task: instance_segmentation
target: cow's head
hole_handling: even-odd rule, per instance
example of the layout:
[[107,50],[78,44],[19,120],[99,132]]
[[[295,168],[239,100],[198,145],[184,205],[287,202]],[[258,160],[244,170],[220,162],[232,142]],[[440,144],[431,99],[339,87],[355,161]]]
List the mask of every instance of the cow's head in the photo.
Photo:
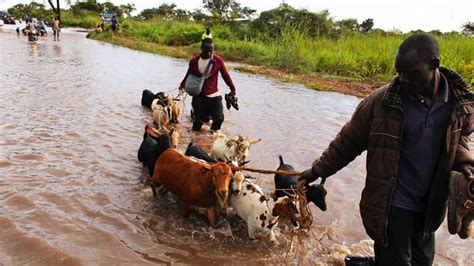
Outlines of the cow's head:
[[298,197],[291,197],[285,196],[277,199],[273,208],[272,213],[273,216],[282,216],[288,218],[292,223],[294,227],[298,227],[299,225],[300,217],[299,204],[297,198]]
[[205,168],[212,171],[212,181],[214,185],[215,189],[215,194],[220,204],[223,208],[227,208],[227,203],[229,187],[233,174],[230,166],[223,162],[222,162],[211,165],[205,164]]

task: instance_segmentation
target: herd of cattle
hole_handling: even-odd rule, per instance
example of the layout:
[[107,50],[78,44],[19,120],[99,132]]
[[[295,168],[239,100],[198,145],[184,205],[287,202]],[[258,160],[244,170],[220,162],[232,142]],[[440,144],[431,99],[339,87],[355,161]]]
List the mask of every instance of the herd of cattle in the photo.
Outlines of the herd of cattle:
[[[152,111],[154,123],[146,124],[143,140],[138,151],[138,159],[148,170],[150,183],[154,196],[172,191],[179,199],[180,212],[185,216],[190,205],[207,208],[208,220],[211,226],[215,225],[216,217],[215,208],[218,203],[221,208],[227,208],[229,204],[234,210],[248,225],[248,234],[251,239],[261,236],[267,237],[273,243],[277,243],[273,230],[280,216],[289,218],[294,227],[298,227],[301,220],[300,202],[294,188],[297,184],[298,176],[275,175],[275,192],[269,197],[265,195],[259,186],[249,181],[252,177],[244,175],[239,169],[246,163],[250,146],[260,141],[261,139],[250,140],[243,136],[235,137],[230,137],[222,133],[216,133],[212,134],[213,142],[209,154],[203,149],[190,142],[184,153],[177,149],[180,138],[179,134],[174,125],[178,123],[181,110],[176,99],[161,92],[155,93],[145,89],[142,94],[141,104]],[[305,192],[307,201],[312,202],[322,210],[327,210],[325,201],[326,191],[322,183],[318,185],[307,186]],[[284,163],[280,155],[280,165],[277,170],[294,170],[292,166]]]

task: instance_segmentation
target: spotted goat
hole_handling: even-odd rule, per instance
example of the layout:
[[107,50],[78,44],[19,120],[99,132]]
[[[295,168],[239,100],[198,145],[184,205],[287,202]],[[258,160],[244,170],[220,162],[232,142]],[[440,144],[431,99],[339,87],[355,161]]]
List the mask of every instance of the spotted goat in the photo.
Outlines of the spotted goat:
[[249,150],[251,145],[261,141],[260,137],[259,139],[250,140],[245,137],[241,136],[234,138],[229,137],[222,133],[213,133],[214,141],[212,145],[210,155],[214,160],[226,162],[233,161],[237,162],[239,166],[241,166],[246,163],[246,158],[247,160]]
[[267,199],[259,186],[250,182],[245,180],[242,186],[242,191],[238,194],[230,194],[230,200],[231,204],[236,213],[247,223],[249,238],[254,239],[258,236],[262,236],[266,237],[274,244],[278,244],[278,243],[275,237],[274,229],[277,225],[279,216],[284,216],[290,218],[296,227],[298,224],[299,218],[298,216],[299,212],[296,203],[298,198],[283,197],[276,199],[271,198]]

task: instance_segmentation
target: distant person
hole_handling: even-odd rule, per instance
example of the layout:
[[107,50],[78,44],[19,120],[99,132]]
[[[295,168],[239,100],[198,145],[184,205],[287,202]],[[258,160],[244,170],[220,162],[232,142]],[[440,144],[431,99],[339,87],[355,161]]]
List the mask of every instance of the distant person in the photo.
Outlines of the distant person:
[[39,18],[37,23],[36,26],[40,31],[41,29],[46,36],[47,34],[46,27],[44,23],[44,20],[41,18]]
[[95,30],[96,33],[100,33],[103,32],[103,29],[101,24],[97,25],[97,26]]
[[[399,75],[390,83],[378,89],[360,102],[350,120],[343,127],[319,158],[314,161],[311,168],[302,173],[301,180],[310,183],[321,177],[325,179],[343,168],[364,151],[367,151],[366,160],[367,175],[359,206],[363,224],[368,235],[375,241],[374,247],[376,265],[431,265],[434,259],[435,249],[435,232],[443,222],[448,200],[448,192],[459,191],[459,195],[466,195],[470,186],[466,184],[470,181],[472,190],[474,155],[469,149],[469,137],[474,128],[474,95],[467,84],[460,75],[449,69],[440,66],[439,44],[432,36],[424,34],[415,34],[404,40],[399,47],[394,66]],[[463,178],[450,180],[455,184],[448,189],[451,169],[464,173]],[[457,197],[449,197],[449,201],[456,206]],[[474,197],[469,198],[470,202],[474,201]],[[471,202],[471,213],[474,208]]]
[[101,15],[101,22],[100,26],[103,32],[105,29],[105,19],[103,15]]
[[203,39],[209,38],[211,39],[213,38],[212,35],[210,27],[208,26],[206,29],[205,33],[203,33],[202,38]]
[[112,31],[113,30],[115,32],[117,31],[118,21],[115,17],[115,15],[114,15],[111,20]]
[[54,41],[59,41],[59,37],[60,25],[59,17],[56,16],[53,21],[52,23],[52,27],[53,31]]
[[180,90],[184,89],[188,76],[192,74],[198,77],[202,77],[206,73],[206,69],[208,69],[206,77],[202,87],[202,91],[199,95],[192,97],[192,105],[194,112],[194,117],[192,131],[200,131],[204,122],[209,122],[209,116],[212,120],[211,131],[219,131],[224,120],[222,97],[218,87],[218,74],[220,72],[226,84],[230,87],[231,95],[235,96],[236,90],[231,78],[225,66],[224,61],[221,57],[214,53],[215,46],[212,38],[203,38],[201,45],[201,53],[190,60],[188,69],[186,74],[180,85]]

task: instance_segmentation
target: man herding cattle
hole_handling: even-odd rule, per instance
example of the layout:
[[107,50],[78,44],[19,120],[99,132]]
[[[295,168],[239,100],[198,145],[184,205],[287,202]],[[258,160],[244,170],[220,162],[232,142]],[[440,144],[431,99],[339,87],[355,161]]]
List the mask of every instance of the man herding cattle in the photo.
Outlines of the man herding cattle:
[[[474,96],[469,87],[460,75],[446,68],[440,67],[440,56],[438,42],[432,37],[425,34],[415,34],[403,41],[398,50],[394,64],[399,75],[391,83],[377,90],[362,101],[356,109],[351,119],[342,129],[319,158],[315,160],[311,168],[303,172],[301,179],[308,183],[312,182],[319,177],[327,178],[348,164],[367,149],[367,176],[360,203],[360,210],[363,223],[367,233],[375,242],[374,247],[376,265],[432,265],[435,252],[435,232],[444,220],[449,193],[449,207],[448,224],[451,234],[458,234],[464,239],[470,232],[470,223],[474,215],[473,171],[474,157],[469,148],[469,137],[474,127]],[[449,178],[452,170],[461,171],[463,174]]]
[[230,94],[231,98],[235,99],[236,89],[221,57],[214,53],[214,40],[206,35],[201,44],[201,53],[190,60],[187,72],[179,87],[180,90],[185,89],[189,94],[193,96],[192,105],[194,112],[193,127],[193,131],[200,131],[203,123],[208,122],[210,117],[212,120],[211,131],[219,131],[224,120],[223,106],[221,93],[218,88],[218,73],[220,72],[224,80],[231,90]]

